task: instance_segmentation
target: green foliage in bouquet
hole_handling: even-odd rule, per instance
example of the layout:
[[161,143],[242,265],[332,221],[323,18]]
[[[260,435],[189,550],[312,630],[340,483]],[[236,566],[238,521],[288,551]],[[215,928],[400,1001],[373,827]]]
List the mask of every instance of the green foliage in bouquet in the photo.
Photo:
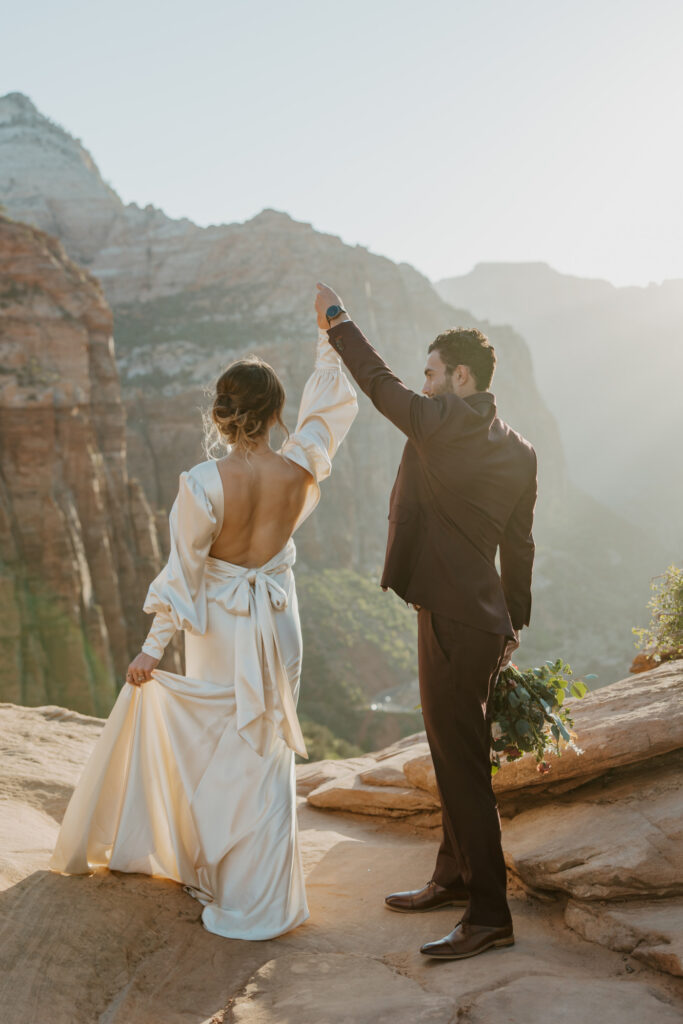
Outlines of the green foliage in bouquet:
[[664,573],[654,578],[651,585],[652,594],[648,606],[651,611],[651,622],[648,628],[634,628],[633,632],[637,638],[636,646],[651,654],[656,661],[683,657],[683,569],[671,564]]
[[495,687],[490,708],[492,724],[492,775],[499,771],[502,754],[509,761],[516,760],[529,751],[535,755],[538,770],[543,774],[551,768],[544,756],[548,751],[560,756],[563,746],[571,746],[577,753],[581,752],[574,742],[576,736],[572,733],[573,721],[564,701],[567,695],[582,699],[588,689],[585,682],[571,679],[572,669],[559,658],[556,662],[547,661],[542,667],[522,670],[511,664],[500,672]]

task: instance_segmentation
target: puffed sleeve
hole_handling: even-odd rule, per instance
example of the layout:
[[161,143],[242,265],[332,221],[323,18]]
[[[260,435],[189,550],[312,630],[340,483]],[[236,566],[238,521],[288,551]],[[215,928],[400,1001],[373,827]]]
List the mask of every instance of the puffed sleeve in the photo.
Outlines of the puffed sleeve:
[[218,528],[216,515],[210,500],[202,486],[189,471],[181,473],[179,479],[179,490],[169,515],[170,535],[170,552],[167,564],[150,585],[143,607],[144,612],[157,613],[141,650],[156,658],[160,658],[167,644],[178,629],[202,635],[207,629],[207,604],[204,575],[206,559]]
[[295,529],[308,517],[318,503],[320,495],[319,483],[331,473],[331,461],[350,427],[358,411],[358,404],[355,390],[344,372],[341,360],[328,341],[327,331],[320,329],[314,370],[305,386],[300,404],[296,429],[285,442],[280,450],[283,455],[309,472],[314,480],[303,509],[296,524]]

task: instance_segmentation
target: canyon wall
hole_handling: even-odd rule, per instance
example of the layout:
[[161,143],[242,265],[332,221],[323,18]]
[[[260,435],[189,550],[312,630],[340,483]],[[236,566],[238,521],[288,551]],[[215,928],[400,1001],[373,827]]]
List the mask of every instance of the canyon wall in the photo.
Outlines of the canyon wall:
[[[200,228],[186,220],[173,220],[156,208],[123,204],[79,141],[44,117],[24,95],[12,94],[0,99],[0,199],[10,214],[57,233],[71,255],[83,262],[100,281],[114,312],[117,363],[127,415],[127,458],[130,475],[139,479],[161,525],[176,492],[178,472],[204,457],[201,441],[201,413],[216,375],[233,359],[255,350],[274,365],[287,386],[286,422],[294,428],[298,396],[310,371],[316,336],[312,307],[315,280],[325,280],[338,288],[353,316],[390,363],[413,386],[420,387],[426,346],[441,329],[462,324],[481,327],[495,345],[499,360],[493,387],[501,416],[529,438],[539,453],[540,494],[537,510],[537,554],[532,628],[525,632],[524,657],[530,662],[562,654],[583,674],[594,670],[604,683],[624,674],[633,654],[630,626],[643,620],[649,580],[665,557],[656,540],[575,487],[568,476],[554,409],[555,395],[539,393],[527,344],[512,328],[484,322],[439,298],[429,281],[405,263],[400,265],[269,209],[246,223]],[[321,507],[296,536],[300,559],[308,568],[324,565],[370,575],[380,570],[386,534],[387,500],[404,439],[362,397],[359,418],[338,456],[332,477],[325,484]]]
[[84,712],[107,713],[134,646],[144,634],[145,618],[139,610],[146,583],[160,565],[160,549],[154,519],[141,486],[127,475],[124,412],[114,356],[111,313],[97,281],[68,258],[59,242],[34,228],[0,217],[0,644],[2,654],[1,699],[31,704],[62,703]]

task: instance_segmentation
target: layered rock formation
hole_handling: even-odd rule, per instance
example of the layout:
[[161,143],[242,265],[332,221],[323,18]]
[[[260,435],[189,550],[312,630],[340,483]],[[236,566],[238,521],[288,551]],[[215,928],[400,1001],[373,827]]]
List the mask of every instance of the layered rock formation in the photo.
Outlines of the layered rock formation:
[[133,204],[125,208],[118,195],[103,179],[90,153],[61,127],[39,112],[29,98],[20,93],[12,93],[0,98],[0,182],[1,200],[15,219],[28,222],[61,239],[72,258],[80,263],[89,264],[102,249],[122,238],[129,229],[136,237],[154,225],[168,236],[170,224],[177,224],[176,233],[180,236],[201,230],[187,221],[174,222],[149,206],[145,211]]
[[[182,1024],[281,1024],[285,1021],[338,1024],[539,1024],[554,1015],[571,1022],[598,1017],[609,1024],[675,1024],[683,1006],[679,969],[680,899],[596,900],[544,890],[540,900],[521,885],[513,859],[510,887],[516,946],[459,963],[435,964],[418,954],[420,944],[449,932],[458,918],[452,909],[416,916],[391,913],[382,905],[385,893],[423,883],[431,875],[437,836],[375,815],[342,814],[300,801],[299,825],[311,919],[279,940],[252,943],[226,940],[202,930],[198,906],[177,884],[146,876],[104,872],[88,877],[62,877],[47,871],[48,858],[70,793],[104,722],[56,707],[28,708],[1,705],[0,712],[0,918],[0,1001],[3,1024],[48,1020],[53,1024],[150,1024],[155,1020]],[[554,827],[528,818],[528,811],[502,823],[509,857],[518,858],[507,837],[511,826],[526,827],[528,846],[551,842]],[[593,834],[595,855],[604,836],[599,823],[605,805],[597,803],[581,838],[587,847]],[[642,722],[632,707],[630,725],[640,747],[654,719]],[[375,780],[391,781],[390,757],[374,760]],[[605,865],[587,858],[584,870],[605,874]],[[310,768],[297,769],[302,785],[311,784]],[[574,804],[565,801],[565,814],[571,823]],[[660,675],[657,704],[665,699]],[[569,844],[564,859],[575,856]]]
[[[400,266],[269,210],[247,223],[200,228],[186,220],[175,221],[152,207],[125,206],[105,181],[82,144],[39,113],[27,97],[14,93],[0,99],[0,200],[12,215],[59,234],[69,252],[99,278],[114,309],[117,358],[128,415],[128,461],[131,474],[142,480],[149,502],[163,520],[175,493],[178,472],[202,457],[200,407],[207,405],[204,390],[228,361],[254,349],[273,363],[288,387],[287,422],[293,427],[299,392],[309,371],[315,334],[311,313],[313,283],[322,277],[336,284],[359,322],[400,374],[419,386],[426,343],[446,326],[461,323],[484,327],[500,355],[495,385],[501,415],[530,438],[539,452],[541,481],[536,530],[538,544],[533,625],[525,636],[524,659],[528,663],[563,654],[580,673],[597,672],[602,683],[625,672],[632,642],[630,626],[642,616],[649,578],[665,558],[656,543],[577,490],[568,481],[556,422],[537,389],[525,340],[508,328],[485,324],[438,298],[429,282],[406,264]],[[302,561],[375,572],[381,563],[386,532],[387,499],[402,443],[402,437],[363,402],[359,419],[341,451],[320,509],[296,537]]]
[[[683,662],[677,661],[606,687],[571,704],[581,756],[568,748],[560,758],[550,755],[551,773],[540,776],[531,755],[503,765],[493,781],[503,819],[503,841],[508,866],[528,891],[547,898],[552,894],[566,897],[566,923],[587,938],[626,951],[663,970],[683,977],[683,802],[679,785],[683,763]],[[378,753],[347,761],[322,762],[298,768],[299,791],[316,807],[395,819],[432,829],[440,826],[436,781],[424,734],[419,734]]]
[[57,701],[83,711],[106,713],[144,627],[140,608],[148,581],[160,564],[159,544],[150,508],[140,485],[129,479],[126,462],[125,419],[113,349],[111,313],[97,281],[72,262],[56,240],[35,229],[0,216],[0,527],[1,649],[0,696],[29,704]]

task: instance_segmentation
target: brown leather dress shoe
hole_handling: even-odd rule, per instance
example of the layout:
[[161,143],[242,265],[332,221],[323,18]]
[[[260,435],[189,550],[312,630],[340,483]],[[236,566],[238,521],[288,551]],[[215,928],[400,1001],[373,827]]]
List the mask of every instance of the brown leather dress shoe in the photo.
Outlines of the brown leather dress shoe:
[[395,893],[385,897],[385,903],[390,910],[407,913],[431,911],[446,906],[467,906],[469,902],[469,897],[466,889],[455,889],[445,888],[431,880],[422,889]]
[[477,955],[491,948],[509,946],[514,945],[514,937],[512,924],[504,927],[493,927],[473,925],[461,920],[449,934],[442,939],[424,944],[419,951],[423,954],[438,959],[462,959]]

